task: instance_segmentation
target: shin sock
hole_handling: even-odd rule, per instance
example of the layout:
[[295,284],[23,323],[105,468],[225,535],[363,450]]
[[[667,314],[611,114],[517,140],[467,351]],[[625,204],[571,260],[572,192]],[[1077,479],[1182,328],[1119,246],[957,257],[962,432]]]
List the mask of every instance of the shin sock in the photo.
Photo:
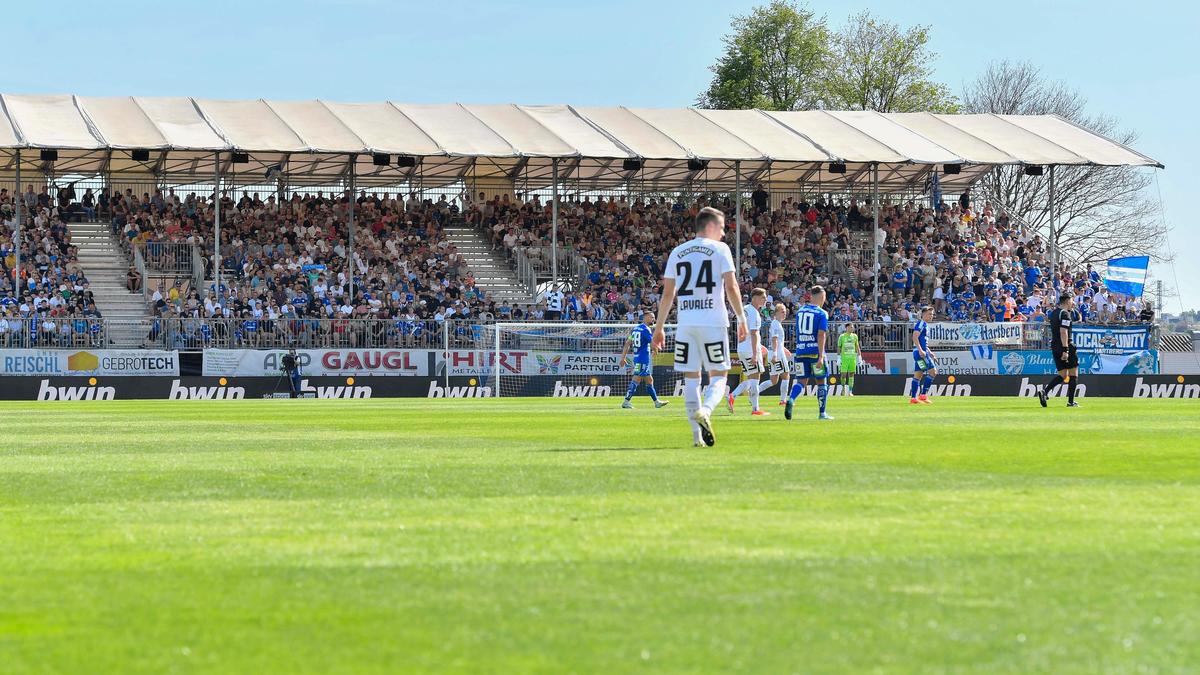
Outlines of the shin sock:
[[710,384],[701,406],[708,408],[710,412],[717,407],[724,397],[727,390],[727,375],[710,375]]

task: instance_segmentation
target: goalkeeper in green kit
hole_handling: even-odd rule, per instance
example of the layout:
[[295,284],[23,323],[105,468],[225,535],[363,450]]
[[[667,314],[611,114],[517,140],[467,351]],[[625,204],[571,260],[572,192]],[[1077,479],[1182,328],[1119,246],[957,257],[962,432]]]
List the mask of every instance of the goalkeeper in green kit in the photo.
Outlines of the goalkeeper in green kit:
[[852,396],[855,382],[855,376],[861,353],[859,338],[853,324],[847,324],[844,331],[838,338],[838,351],[840,355],[840,371],[848,396]]

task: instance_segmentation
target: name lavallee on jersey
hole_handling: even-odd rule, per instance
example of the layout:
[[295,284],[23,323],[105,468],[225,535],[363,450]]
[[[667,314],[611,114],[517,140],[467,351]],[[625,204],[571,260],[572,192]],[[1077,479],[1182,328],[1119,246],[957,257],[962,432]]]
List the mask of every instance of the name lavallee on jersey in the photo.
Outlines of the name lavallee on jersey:
[[708,296],[707,298],[687,299],[683,299],[679,300],[679,309],[683,311],[712,309],[714,306],[714,298]]

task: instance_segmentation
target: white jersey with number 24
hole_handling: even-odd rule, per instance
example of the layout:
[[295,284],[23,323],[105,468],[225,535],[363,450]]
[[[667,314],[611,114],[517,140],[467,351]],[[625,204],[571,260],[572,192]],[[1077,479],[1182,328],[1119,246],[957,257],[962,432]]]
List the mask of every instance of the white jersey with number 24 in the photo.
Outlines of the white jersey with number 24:
[[668,257],[663,277],[675,280],[677,300],[677,321],[679,326],[701,326],[728,327],[730,323],[725,304],[725,291],[723,274],[735,271],[730,248],[722,242],[698,237],[676,247]]

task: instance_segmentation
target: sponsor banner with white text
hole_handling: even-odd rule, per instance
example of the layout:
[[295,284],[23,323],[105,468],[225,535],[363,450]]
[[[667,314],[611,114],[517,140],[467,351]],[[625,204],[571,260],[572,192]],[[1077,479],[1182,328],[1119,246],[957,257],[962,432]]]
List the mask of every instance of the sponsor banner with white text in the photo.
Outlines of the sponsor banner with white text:
[[1022,342],[1024,324],[1017,322],[954,323],[948,322],[932,322],[928,324],[927,340],[931,346],[951,346],[994,345],[1019,346]]
[[154,375],[179,376],[179,353],[175,351],[145,350],[132,349],[126,350],[86,349],[78,350],[0,349],[0,376],[149,376]]
[[1131,354],[1148,350],[1151,346],[1151,333],[1148,326],[1129,327],[1087,326],[1076,325],[1071,332],[1071,340],[1080,352],[1091,351],[1112,354]]

